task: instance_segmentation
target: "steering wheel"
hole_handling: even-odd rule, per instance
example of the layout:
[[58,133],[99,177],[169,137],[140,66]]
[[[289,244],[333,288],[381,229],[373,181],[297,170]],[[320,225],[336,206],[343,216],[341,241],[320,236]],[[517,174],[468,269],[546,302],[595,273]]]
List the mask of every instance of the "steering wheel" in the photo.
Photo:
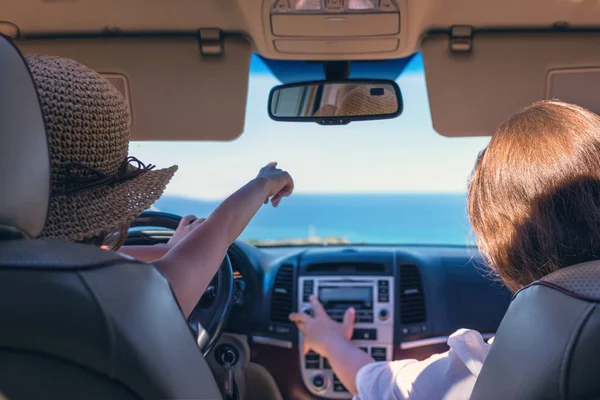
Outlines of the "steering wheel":
[[[197,334],[198,343],[204,356],[208,355],[220,337],[233,307],[234,285],[233,269],[229,256],[226,255],[219,269],[213,278],[209,287],[188,318],[188,322],[193,331]],[[157,227],[175,230],[182,218],[178,215],[161,212],[145,211],[132,222],[132,227]],[[207,295],[213,297],[207,306],[203,300]]]

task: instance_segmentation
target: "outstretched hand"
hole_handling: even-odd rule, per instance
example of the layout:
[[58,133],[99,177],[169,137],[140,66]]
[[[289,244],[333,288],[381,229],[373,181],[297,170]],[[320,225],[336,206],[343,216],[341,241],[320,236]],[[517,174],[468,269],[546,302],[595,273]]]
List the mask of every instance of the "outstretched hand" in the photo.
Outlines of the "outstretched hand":
[[294,189],[294,183],[292,178],[289,173],[277,168],[277,162],[271,162],[261,169],[257,175],[257,179],[264,179],[267,183],[267,196],[265,199],[264,204],[268,204],[269,200],[270,200],[273,206],[277,207],[283,197],[287,197],[291,195]]
[[222,202],[205,221],[191,216],[184,217],[169,243],[172,247],[158,260],[153,263],[168,279],[184,314],[189,316],[213,278],[227,253],[228,249],[244,230],[265,201],[270,200],[274,206],[278,206],[282,198],[290,195],[294,187],[293,180],[288,173],[277,168],[277,163],[271,163],[260,170],[257,176]]
[[313,309],[314,317],[311,317],[303,312],[291,314],[289,318],[304,334],[303,355],[312,350],[326,357],[329,345],[334,341],[343,340],[350,340],[354,329],[355,313],[355,309],[351,307],[346,310],[343,317],[343,323],[337,323],[330,318],[321,304],[315,296],[311,296],[310,301]]

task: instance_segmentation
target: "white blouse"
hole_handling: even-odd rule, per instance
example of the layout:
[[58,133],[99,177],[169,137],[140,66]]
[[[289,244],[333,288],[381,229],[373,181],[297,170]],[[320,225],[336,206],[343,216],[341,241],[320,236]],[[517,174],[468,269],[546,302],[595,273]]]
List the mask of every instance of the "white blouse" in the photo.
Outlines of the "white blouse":
[[390,399],[405,400],[469,399],[479,373],[492,344],[493,338],[486,343],[479,332],[473,330],[461,329],[451,335],[448,340],[449,351],[441,354],[436,354],[425,360],[419,361],[412,359],[388,362],[378,362],[369,364],[361,368],[356,377],[357,393],[354,400],[373,400]]

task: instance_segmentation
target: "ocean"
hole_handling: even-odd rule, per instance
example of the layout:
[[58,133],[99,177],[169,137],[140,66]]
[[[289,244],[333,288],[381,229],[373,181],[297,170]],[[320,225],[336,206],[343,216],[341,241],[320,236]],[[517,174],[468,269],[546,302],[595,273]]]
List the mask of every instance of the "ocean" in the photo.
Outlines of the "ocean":
[[[375,195],[371,194],[343,195],[315,195],[295,194],[289,198],[284,199],[278,208],[263,206],[239,239],[254,241],[293,239],[305,239],[309,237],[334,238],[344,238],[352,243],[381,244],[436,244],[459,245],[472,244],[474,240],[466,213],[466,194],[395,194]],[[161,211],[182,215],[193,214],[199,217],[206,217],[218,206],[219,202],[205,201],[173,196],[164,196],[155,203],[154,207]]]

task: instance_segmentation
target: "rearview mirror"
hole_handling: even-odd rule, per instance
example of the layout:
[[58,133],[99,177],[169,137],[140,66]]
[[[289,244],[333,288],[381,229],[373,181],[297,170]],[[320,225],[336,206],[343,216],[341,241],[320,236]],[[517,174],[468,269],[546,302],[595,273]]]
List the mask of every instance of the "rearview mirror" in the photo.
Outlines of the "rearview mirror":
[[274,87],[269,94],[268,109],[269,115],[273,120],[280,121],[314,122],[324,125],[340,125],[347,124],[353,121],[360,121],[395,118],[402,113],[403,105],[400,89],[394,81],[388,80],[346,80],[342,81],[316,81],[282,85]]

